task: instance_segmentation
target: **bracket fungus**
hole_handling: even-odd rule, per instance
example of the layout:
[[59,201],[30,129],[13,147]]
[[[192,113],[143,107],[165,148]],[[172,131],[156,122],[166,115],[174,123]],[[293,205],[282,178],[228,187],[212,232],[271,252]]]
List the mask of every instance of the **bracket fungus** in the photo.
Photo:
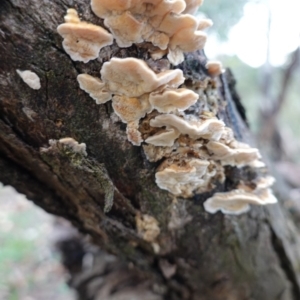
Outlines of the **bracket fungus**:
[[211,198],[207,199],[204,203],[204,207],[207,212],[212,213],[216,213],[218,210],[225,214],[229,214],[238,215],[247,212],[250,208],[250,204],[255,205],[261,205],[272,204],[277,202],[277,200],[272,193],[270,189],[261,189],[255,190],[251,192],[247,192],[242,189],[236,189],[231,191],[222,193],[215,193]]
[[29,70],[22,71],[17,69],[16,71],[18,74],[27,85],[31,88],[37,90],[41,88],[40,79],[37,74]]
[[138,97],[128,97],[121,95],[114,95],[112,99],[112,104],[114,111],[120,118],[124,123],[132,122],[140,120],[143,117],[152,110],[151,106],[149,102],[148,96],[146,93],[146,95],[136,98]]
[[162,91],[154,92],[151,93],[149,99],[151,106],[159,112],[164,113],[168,113],[176,111],[176,110],[183,111],[191,106],[196,103],[196,102],[199,97],[199,95],[192,91],[184,88],[178,89],[166,89]]
[[[197,193],[210,192],[219,183],[224,182],[226,175],[225,169],[228,165],[234,168],[247,166],[253,170],[264,166],[258,150],[236,140],[233,131],[217,116],[220,102],[217,85],[217,76],[224,72],[221,62],[208,61],[206,65],[208,77],[203,80],[191,85],[186,82],[181,69],[171,69],[171,64],[177,65],[184,60],[184,53],[202,49],[206,41],[206,35],[202,30],[212,25],[212,21],[208,19],[197,20],[193,15],[204,1],[198,0],[91,0],[91,7],[96,16],[104,19],[104,24],[111,33],[99,26],[81,21],[75,9],[69,9],[65,18],[65,23],[58,26],[58,33],[64,38],[63,47],[73,60],[87,62],[98,57],[101,48],[112,44],[114,38],[119,47],[128,47],[134,44],[137,49],[147,47],[148,62],[133,57],[121,58],[113,57],[102,65],[99,79],[86,73],[77,76],[80,88],[90,95],[99,105],[111,100],[114,113],[122,122],[127,124],[126,131],[128,140],[134,145],[139,146],[143,143],[143,149],[147,159],[151,162],[159,163],[155,176],[156,183],[160,188],[168,191],[178,197],[190,198]],[[273,182],[272,176],[261,177],[245,184],[241,180],[235,189],[221,193],[216,193],[204,203],[205,209],[212,214],[218,211],[231,214],[239,214],[249,210],[249,204],[263,205],[277,202],[270,189]],[[147,241],[153,244],[160,232],[157,221],[153,217],[146,215],[139,215],[136,220],[139,234]],[[79,144],[70,137],[58,142],[86,156],[85,144]]]
[[143,60],[132,58],[127,58],[123,59],[117,58],[112,58],[108,63],[104,63],[100,73],[101,73],[102,80],[107,86],[111,93],[122,94],[129,97],[138,97],[146,93],[149,93],[165,85],[169,87],[177,87],[184,82],[184,79],[182,71],[178,69],[172,70],[168,70],[161,72],[158,74],[154,73]]
[[167,70],[157,74],[149,68],[147,64],[143,61],[135,58],[127,58],[123,59],[117,58],[113,58],[108,62],[104,63],[100,72],[101,76],[101,80],[87,74],[81,74],[76,77],[78,81],[81,89],[88,93],[99,105],[112,99],[112,105],[116,114],[121,118],[122,122],[128,123],[127,134],[130,141],[135,145],[140,145],[142,141],[141,135],[138,131],[138,121],[148,113],[158,107],[150,104],[149,96],[154,104],[158,102],[155,100],[161,88],[166,93],[162,93],[163,101],[161,101],[162,107],[171,107],[170,98],[177,98],[177,103],[173,104],[172,109],[176,107],[180,109],[185,108],[193,104],[198,96],[197,94],[186,89],[175,89],[184,82],[183,72],[179,69],[173,70]]
[[156,182],[159,187],[168,191],[175,195],[187,198],[192,196],[194,191],[196,190],[200,192],[208,188],[211,179],[216,173],[215,168],[209,168],[210,165],[213,166],[209,161],[200,159],[192,158],[189,158],[178,161],[172,161],[166,160],[158,169],[156,175]]
[[91,95],[97,102],[104,103],[112,98],[112,94],[122,95],[128,97],[139,97],[147,93],[154,91],[158,88],[167,86],[168,87],[177,87],[184,82],[184,79],[182,71],[178,69],[174,70],[167,70],[157,74],[152,71],[143,60],[132,58],[127,58],[123,59],[117,58],[113,58],[108,62],[104,63],[100,72],[101,76],[101,80],[86,74],[82,74],[78,75],[77,79],[79,82],[81,88]]
[[107,31],[103,28],[99,26],[80,21],[76,9],[68,9],[65,18],[65,23],[58,26],[57,30],[60,35],[64,38],[63,43],[63,47],[65,51],[69,54],[72,60],[77,61],[81,61],[85,62],[85,63],[98,57],[100,49],[113,43],[113,36]]
[[79,83],[80,88],[89,94],[91,98],[95,100],[97,104],[101,104],[105,103],[110,100],[112,96],[110,92],[105,89],[105,84],[99,79],[94,77],[87,74],[80,74],[77,76],[77,80]]
[[222,134],[225,124],[220,120],[216,118],[212,118],[205,120],[193,121],[185,120],[177,115],[171,114],[162,114],[164,115],[159,115],[154,119],[150,121],[150,125],[154,127],[162,127],[166,126],[167,127],[176,128],[181,134],[185,134],[189,135],[192,139],[202,138],[215,140],[219,140]]
[[179,131],[173,128],[168,129],[162,130],[153,135],[149,137],[145,140],[146,143],[151,144],[155,146],[165,146],[169,147],[173,146],[175,139],[177,139],[179,137],[180,133]]
[[[199,21],[194,17],[189,14],[181,14],[186,8],[186,3],[182,0],[142,0],[136,1],[98,0],[92,0],[91,5],[93,12],[99,17],[104,19],[104,23],[109,29],[115,37],[117,44],[121,47],[129,47],[133,44],[145,42],[150,42],[155,46],[162,50],[169,50],[168,58],[172,64],[176,65],[184,61],[183,52],[202,49],[206,40],[206,34],[198,29]],[[195,3],[190,3],[189,12],[195,9],[196,5],[201,5],[200,0]]]
[[260,162],[261,156],[257,148],[252,148],[246,144],[236,142],[234,148],[230,148],[230,147],[220,142],[214,141],[209,141],[206,145],[207,149],[212,153],[214,158],[221,161],[222,165],[228,165],[240,167],[248,165],[255,167],[262,167],[264,166],[263,162]]
[[198,30],[203,30],[212,26],[213,26],[213,21],[210,19],[201,19],[199,22],[198,26]]

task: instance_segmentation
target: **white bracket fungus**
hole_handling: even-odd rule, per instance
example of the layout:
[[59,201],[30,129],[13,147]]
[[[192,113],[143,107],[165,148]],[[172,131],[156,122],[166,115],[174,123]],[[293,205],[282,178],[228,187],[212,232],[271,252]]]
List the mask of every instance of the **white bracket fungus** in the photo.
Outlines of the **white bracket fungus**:
[[176,110],[183,111],[190,107],[190,106],[194,105],[199,97],[199,95],[192,91],[184,88],[179,89],[166,89],[162,91],[154,92],[151,93],[149,99],[151,106],[159,112],[164,113],[170,113],[176,111]]
[[110,91],[111,93],[122,94],[129,97],[139,97],[146,93],[150,93],[158,88],[166,85],[169,87],[177,87],[184,82],[184,79],[182,71],[178,69],[172,70],[167,70],[157,74],[153,72],[143,60],[132,58],[127,58],[123,59],[117,58],[112,58],[110,61],[104,64],[100,72],[102,80]]
[[113,58],[108,62],[104,63],[100,73],[101,79],[93,77],[87,74],[80,74],[77,78],[81,89],[88,93],[99,105],[112,99],[112,105],[115,112],[120,118],[122,122],[127,123],[127,131],[128,139],[135,145],[140,145],[143,140],[138,129],[139,120],[154,109],[161,111],[183,110],[189,107],[195,103],[198,97],[196,93],[186,89],[177,89],[177,87],[185,81],[181,70],[167,70],[157,74],[152,71],[144,61],[133,58],[127,58],[123,59],[117,58]]
[[271,176],[267,176],[265,177],[259,178],[259,180],[255,182],[256,186],[255,190],[261,190],[269,188],[275,183],[275,178]]
[[89,94],[91,98],[95,100],[97,104],[101,104],[105,103],[110,100],[111,100],[112,96],[110,92],[108,92],[105,88],[105,84],[98,78],[96,78],[87,74],[80,74],[77,76],[77,80],[79,83],[80,88]]
[[210,19],[201,19],[199,22],[198,26],[198,30],[203,30],[212,26],[213,26],[213,21]]
[[144,141],[155,146],[165,146],[169,147],[173,146],[175,139],[177,139],[179,137],[180,133],[179,131],[173,128],[168,129],[162,130],[151,136],[149,137]]
[[27,85],[31,88],[37,90],[41,88],[40,79],[37,74],[29,70],[22,71],[17,69],[16,71],[18,74]]
[[181,161],[173,162],[166,161],[159,167],[155,176],[157,185],[161,188],[167,190],[175,195],[180,196],[187,198],[192,196],[194,191],[201,188],[206,189],[210,183],[210,179],[216,174],[216,170],[209,171],[210,161],[193,158],[191,159],[181,159]]
[[64,38],[63,43],[63,47],[65,51],[69,54],[72,60],[77,61],[81,61],[85,62],[85,63],[98,57],[100,49],[113,43],[113,36],[103,28],[89,23],[80,21],[76,10],[72,9],[68,9],[65,18],[65,23],[58,26],[57,29],[58,33]]
[[215,213],[220,210],[223,214],[229,214],[238,215],[247,212],[250,208],[249,204],[256,205],[263,205],[272,204],[277,202],[277,200],[274,196],[269,188],[259,189],[248,192],[242,189],[238,189],[227,192],[221,193],[215,193],[211,198],[207,199],[204,203],[204,207],[207,212],[211,213]]
[[261,167],[265,165],[261,162],[257,164],[256,163],[261,157],[259,150],[255,148],[251,148],[249,145],[237,142],[232,144],[236,146],[233,149],[226,145],[220,142],[214,141],[209,141],[206,145],[207,149],[213,154],[213,158],[221,161],[222,165],[228,165],[240,167],[248,165],[255,167]]
[[173,114],[162,114],[164,115],[159,115],[154,119],[150,120],[150,125],[154,127],[161,127],[165,126],[168,127],[175,128],[182,134],[188,134],[191,138],[195,139],[202,138],[215,140],[219,140],[223,132],[225,125],[222,121],[215,118],[205,120],[193,121],[187,121],[180,117]]
[[127,58],[123,59],[117,58],[113,58],[108,62],[104,63],[100,73],[102,80],[98,79],[86,74],[81,74],[77,77],[81,88],[90,94],[92,98],[96,99],[97,103],[103,103],[111,99],[113,93],[114,94],[123,95],[129,97],[139,97],[147,93],[154,91],[158,88],[166,86],[171,87],[177,87],[184,82],[183,72],[180,69],[164,71],[158,74],[154,73],[143,60],[132,58]]
[[[150,42],[162,50],[168,49],[169,53],[168,58],[175,66],[183,61],[183,52],[192,51],[203,48],[206,40],[206,34],[198,29],[199,23],[197,19],[189,14],[182,14],[186,7],[186,3],[182,0],[175,0],[171,1],[167,0],[157,1],[144,0],[134,1],[101,0],[92,0],[91,5],[93,12],[99,17],[104,19],[104,23],[110,30],[116,39],[117,43],[120,47],[128,47],[135,43]],[[189,3],[189,7],[186,11],[191,12],[201,1],[199,0],[194,3]]]
[[[201,83],[195,89],[196,93],[190,89],[181,87],[185,80],[180,69],[169,70],[170,63],[177,65],[184,60],[184,53],[202,49],[206,40],[206,35],[202,30],[212,25],[212,21],[208,19],[197,20],[193,15],[203,0],[91,0],[92,10],[97,16],[104,19],[104,23],[112,34],[99,26],[80,21],[77,12],[73,9],[69,9],[65,18],[65,23],[58,26],[57,30],[64,39],[63,46],[72,59],[87,62],[98,57],[101,48],[112,44],[114,37],[119,47],[127,47],[145,42],[152,43],[148,51],[153,60],[159,59],[166,55],[169,61],[162,72],[152,66],[153,70],[142,60],[134,58],[112,58],[103,64],[100,73],[101,79],[85,74],[78,75],[77,79],[81,89],[87,92],[99,105],[111,100],[115,115],[127,124],[126,131],[128,140],[134,145],[140,145],[145,140],[143,148],[147,158],[152,162],[163,160],[158,168],[155,176],[157,185],[176,196],[188,198],[197,193],[207,192],[213,188],[216,182],[223,182],[225,178],[224,164],[239,167],[245,166],[256,168],[264,166],[258,150],[235,140],[232,130],[216,117],[218,110],[218,95],[215,77],[224,72],[221,62],[207,61],[206,68],[211,78]],[[277,202],[269,188],[273,182],[273,178],[266,176],[253,181],[248,186],[241,182],[235,190],[215,194],[204,203],[205,208],[210,214],[220,210],[224,213],[237,214],[248,211],[250,204],[263,205]],[[155,241],[160,232],[157,220],[148,215],[138,215],[136,219],[137,229],[140,236],[156,247]],[[74,151],[86,155],[86,146],[77,142],[71,138],[64,138],[58,142],[69,147]],[[186,112],[188,108],[195,109],[199,113],[191,114]]]
[[124,123],[126,123],[140,120],[142,118],[148,113],[152,110],[151,106],[149,102],[148,96],[147,94],[137,98],[135,97],[129,97],[118,95],[114,95],[112,100],[112,104],[114,111],[121,119]]

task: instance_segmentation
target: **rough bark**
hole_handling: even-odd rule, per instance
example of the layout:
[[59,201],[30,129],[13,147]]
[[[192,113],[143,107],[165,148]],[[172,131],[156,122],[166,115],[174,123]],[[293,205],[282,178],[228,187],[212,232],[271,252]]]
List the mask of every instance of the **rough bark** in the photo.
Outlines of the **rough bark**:
[[[70,1],[5,0],[0,3],[0,181],[13,186],[35,203],[49,212],[66,218],[81,231],[90,235],[98,246],[117,257],[120,264],[115,270],[120,270],[115,288],[106,299],[120,299],[112,295],[124,284],[137,292],[136,299],[161,299],[242,300],[246,299],[265,300],[283,299],[288,300],[300,299],[300,242],[297,231],[284,206],[284,197],[280,197],[280,203],[266,208],[253,208],[250,213],[235,217],[220,214],[210,215],[204,211],[202,203],[212,193],[196,195],[193,199],[176,199],[156,186],[154,176],[156,165],[146,160],[140,147],[132,146],[126,139],[124,124],[111,120],[111,104],[97,105],[79,88],[76,79],[78,73],[98,74],[100,64],[113,56],[122,57],[133,56],[146,59],[146,52],[134,46],[120,50],[115,44],[101,51],[99,60],[86,64],[73,62],[61,47],[61,39],[55,28],[61,23],[67,8],[75,7],[85,20],[100,24],[100,20],[93,16],[87,0]],[[239,140],[249,141],[248,130],[236,108],[232,82],[224,75],[219,79],[221,100],[227,102],[226,106],[220,104],[219,115],[234,131]],[[135,218],[139,213],[153,215],[158,221],[161,232],[158,238],[159,252],[137,234]],[[184,63],[180,66],[187,79],[200,80],[207,76],[203,66],[206,60],[203,51],[187,55]],[[39,149],[49,147],[48,140],[67,136],[87,144],[88,157],[68,152],[65,148],[54,147],[45,152]],[[227,181],[213,191],[226,191],[239,177],[249,181],[252,175],[247,168],[240,169],[227,168]],[[29,69],[37,73],[41,79],[42,88],[37,91],[30,89],[16,73],[16,69]],[[128,270],[129,262],[133,273],[131,283],[124,283],[124,264]],[[114,195],[112,210],[105,214],[104,209]],[[170,276],[165,275],[168,268],[174,270]],[[134,288],[136,281],[141,289]]]

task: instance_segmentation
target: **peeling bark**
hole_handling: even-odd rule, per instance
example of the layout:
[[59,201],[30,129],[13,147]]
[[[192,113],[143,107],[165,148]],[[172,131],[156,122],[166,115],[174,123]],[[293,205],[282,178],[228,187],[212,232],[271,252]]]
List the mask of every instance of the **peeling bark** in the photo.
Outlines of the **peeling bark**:
[[[100,25],[101,21],[90,12],[89,1],[80,0],[74,1],[3,0],[0,6],[0,181],[11,185],[48,212],[66,218],[81,231],[90,235],[94,243],[118,258],[119,278],[127,279],[127,267],[129,263],[135,269],[132,281],[137,278],[143,293],[149,293],[149,299],[254,300],[295,300],[300,299],[300,241],[297,230],[284,205],[284,196],[279,204],[264,208],[254,207],[250,213],[235,217],[220,214],[210,215],[204,211],[202,204],[213,192],[226,190],[239,178],[251,180],[251,172],[246,168],[241,169],[227,168],[227,181],[209,193],[196,195],[193,199],[176,199],[156,186],[154,178],[156,164],[147,161],[140,147],[134,147],[127,141],[124,125],[110,117],[112,110],[111,104],[97,106],[78,86],[76,75],[86,72],[97,77],[99,73],[99,65],[113,56],[120,57],[133,56],[146,59],[146,51],[134,46],[124,49],[118,48],[116,44],[101,50],[99,59],[86,64],[72,61],[62,48],[60,36],[56,32],[57,25],[61,23],[67,8],[75,7],[84,19]],[[233,129],[238,140],[250,142],[246,124],[236,108],[237,97],[232,84],[225,75],[220,78],[220,89],[219,117]],[[186,55],[184,63],[180,65],[187,80],[202,80],[207,77],[205,66],[206,59],[202,51]],[[138,214],[151,215],[159,222],[160,234],[154,244],[146,241],[138,234],[135,219]],[[57,139],[71,137],[80,142],[86,143],[88,156],[84,157],[60,147],[49,147],[48,140]],[[41,90],[31,90],[20,78],[15,69],[34,71],[41,78]],[[108,213],[103,212],[106,204],[113,199],[113,207]],[[166,273],[166,268],[172,268],[176,272]],[[125,294],[123,299],[133,299]]]

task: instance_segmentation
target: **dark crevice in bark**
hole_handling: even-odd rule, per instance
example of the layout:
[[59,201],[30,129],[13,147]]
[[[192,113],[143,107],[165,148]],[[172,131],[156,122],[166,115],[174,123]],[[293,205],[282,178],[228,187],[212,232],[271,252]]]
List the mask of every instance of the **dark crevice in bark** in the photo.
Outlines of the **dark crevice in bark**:
[[227,68],[226,71],[225,75],[227,80],[229,89],[233,100],[240,115],[242,119],[249,128],[249,124],[247,118],[246,111],[242,103],[241,98],[238,93],[236,89],[236,86],[237,82],[231,70],[232,69]]
[[300,298],[300,288],[298,284],[296,275],[293,269],[290,261],[286,253],[285,247],[283,245],[281,241],[277,236],[275,232],[272,227],[268,223],[271,233],[271,240],[273,248],[275,251],[277,255],[279,262],[280,260],[281,267],[292,286],[293,298],[293,300],[299,300]]
[[78,67],[76,66],[76,62],[72,60],[69,58],[73,66],[77,73],[78,74],[82,73]]
[[[20,131],[8,118],[2,118],[0,115],[0,125],[8,126],[10,131],[11,131],[10,134],[13,134],[15,138],[16,138],[25,145],[28,145],[28,141],[26,141],[26,137]],[[4,141],[1,141],[1,134],[0,136],[0,141],[4,143]],[[12,146],[8,144],[7,144],[8,147]],[[13,151],[11,148],[11,153],[13,153]],[[0,111],[1,113],[1,109],[0,107]],[[1,146],[0,148],[1,150]]]
[[225,75],[226,74],[221,74],[220,77],[222,83],[222,87],[221,91],[223,96],[226,101],[227,104],[225,112],[225,116],[226,116],[224,120],[225,124],[233,129],[235,136],[238,140],[242,140],[243,135],[242,135],[240,126],[240,121],[236,112],[237,110],[233,101]]
[[77,73],[78,74],[82,73],[80,69],[77,67],[76,62],[72,60],[68,54],[61,48],[56,45],[55,43],[51,43],[51,45],[55,50],[66,57],[70,61]]
[[45,77],[45,92],[46,102],[46,106],[49,102],[49,89],[48,84],[49,86],[48,81],[48,74],[46,73],[44,77]]

